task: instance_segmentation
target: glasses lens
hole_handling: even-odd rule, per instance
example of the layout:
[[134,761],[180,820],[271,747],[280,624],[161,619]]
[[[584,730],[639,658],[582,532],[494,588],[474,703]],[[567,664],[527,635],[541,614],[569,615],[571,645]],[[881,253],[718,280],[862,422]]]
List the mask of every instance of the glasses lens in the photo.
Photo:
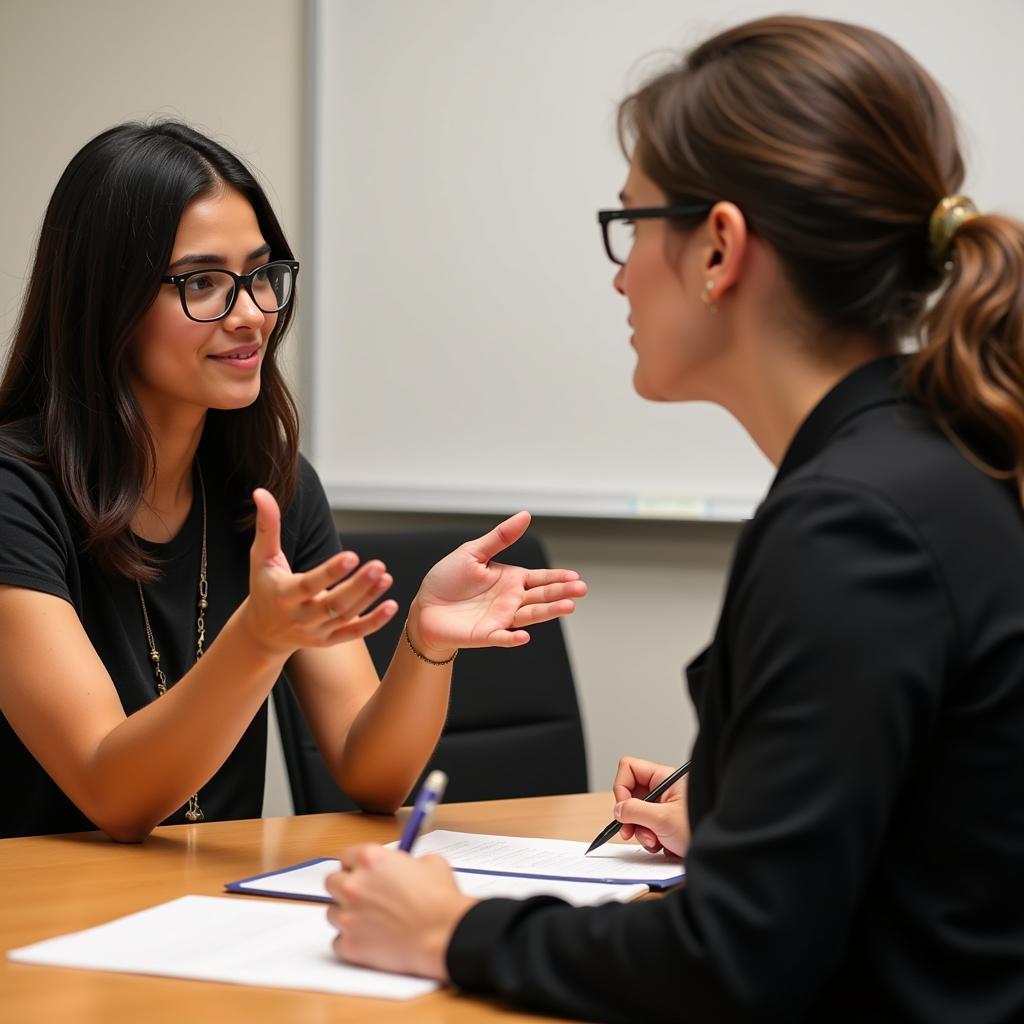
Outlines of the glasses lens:
[[608,242],[612,257],[618,263],[623,264],[627,262],[633,245],[635,233],[635,226],[632,221],[617,219],[608,222],[606,226]]
[[185,301],[189,315],[197,320],[214,320],[221,316],[229,307],[233,299],[235,284],[231,276],[221,271],[212,270],[196,273],[188,278],[184,286]]
[[290,265],[283,263],[272,263],[256,271],[252,284],[252,292],[257,305],[264,313],[273,313],[282,309],[291,301],[295,276]]

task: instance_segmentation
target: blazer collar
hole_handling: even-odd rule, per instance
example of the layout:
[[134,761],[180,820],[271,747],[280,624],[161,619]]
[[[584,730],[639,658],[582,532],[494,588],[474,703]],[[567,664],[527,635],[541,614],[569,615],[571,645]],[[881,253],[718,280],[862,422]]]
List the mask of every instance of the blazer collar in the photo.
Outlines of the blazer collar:
[[905,400],[905,393],[902,383],[903,356],[891,356],[878,359],[859,367],[833,387],[804,420],[791,442],[779,467],[769,493],[785,478],[821,451],[830,439],[845,423],[868,409]]

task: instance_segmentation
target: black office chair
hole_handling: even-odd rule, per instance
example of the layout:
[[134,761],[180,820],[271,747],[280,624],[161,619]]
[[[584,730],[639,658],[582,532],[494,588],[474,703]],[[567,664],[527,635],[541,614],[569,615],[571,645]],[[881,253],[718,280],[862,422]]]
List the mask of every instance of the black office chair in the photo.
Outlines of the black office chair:
[[[466,801],[582,792],[587,790],[586,758],[579,709],[561,625],[556,621],[530,627],[531,640],[524,648],[463,650],[455,661],[449,712],[444,731],[424,773],[439,767],[449,775],[446,801]],[[464,531],[440,530],[397,532],[348,532],[341,541],[365,560],[376,557],[384,561],[396,581],[387,595],[399,601],[399,612],[389,624],[366,640],[378,673],[384,674],[399,639],[407,610],[424,575],[436,561],[470,538]],[[355,809],[354,803],[336,786],[321,757],[290,686],[279,683],[273,694],[296,814]],[[528,534],[500,555],[500,560],[534,569],[548,566],[540,541]]]

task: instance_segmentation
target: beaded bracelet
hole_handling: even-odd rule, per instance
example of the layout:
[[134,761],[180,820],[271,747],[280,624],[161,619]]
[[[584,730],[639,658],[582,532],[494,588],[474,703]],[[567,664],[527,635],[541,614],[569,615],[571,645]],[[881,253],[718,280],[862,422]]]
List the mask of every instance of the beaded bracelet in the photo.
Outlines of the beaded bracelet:
[[403,630],[403,634],[407,644],[416,657],[429,664],[436,666],[442,666],[447,665],[453,662],[459,652],[458,647],[455,651],[449,658],[442,660],[438,660],[432,659],[423,654],[416,648],[411,639],[408,628],[408,621],[407,619]]

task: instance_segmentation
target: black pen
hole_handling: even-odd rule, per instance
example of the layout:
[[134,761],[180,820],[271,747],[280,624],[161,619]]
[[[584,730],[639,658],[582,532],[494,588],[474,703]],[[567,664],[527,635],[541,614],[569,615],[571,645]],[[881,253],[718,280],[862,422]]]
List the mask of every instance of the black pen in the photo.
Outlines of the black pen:
[[[688,761],[673,772],[647,795],[643,798],[644,802],[652,802],[662,795],[665,791],[686,774],[692,762]],[[604,844],[618,833],[622,826],[622,822],[613,821],[601,831],[589,846],[585,854],[587,855]]]

